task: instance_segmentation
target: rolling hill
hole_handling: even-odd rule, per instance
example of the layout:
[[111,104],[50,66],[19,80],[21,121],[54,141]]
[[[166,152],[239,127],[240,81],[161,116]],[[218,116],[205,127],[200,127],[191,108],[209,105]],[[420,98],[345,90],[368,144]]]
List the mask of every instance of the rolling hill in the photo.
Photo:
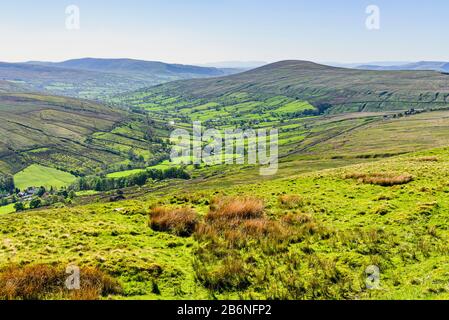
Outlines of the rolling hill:
[[227,72],[215,67],[204,67],[188,65],[172,64],[154,61],[147,61],[131,59],[110,59],[88,58],[74,59],[56,63],[36,62],[28,62],[28,64],[36,64],[70,69],[94,71],[132,75],[134,77],[141,77],[145,80],[152,78],[164,80],[171,79],[185,79],[201,77],[224,76]]
[[181,79],[222,76],[238,70],[231,70],[172,64],[126,59],[95,59],[87,58],[56,63],[35,61],[26,63],[0,63],[0,80],[24,84],[32,91],[36,91],[68,96],[95,99],[103,98],[107,96]]
[[[142,90],[122,96],[120,100],[131,105],[140,104],[151,110],[163,109],[169,100],[171,106],[175,106],[179,109],[196,107],[208,103],[215,103],[214,109],[221,110],[227,106],[251,102],[263,102],[261,108],[253,108],[253,113],[264,112],[282,107],[282,100],[286,103],[298,101],[307,102],[317,109],[316,114],[348,112],[405,110],[413,108],[418,109],[425,109],[445,107],[449,104],[449,74],[432,71],[371,71],[331,67],[303,61],[282,61],[239,74],[210,79],[196,79],[184,81],[177,81]],[[268,100],[277,98],[279,103]],[[239,107],[232,114],[239,113]]]
[[150,125],[147,119],[139,115],[133,114],[91,101],[65,97],[31,93],[0,93],[0,116],[2,120],[0,124],[0,172],[4,174],[14,174],[33,164],[37,164],[58,169],[78,175],[90,174],[127,167],[134,162],[142,162],[149,161],[158,156],[161,147],[157,140],[162,134],[164,127],[152,121]]

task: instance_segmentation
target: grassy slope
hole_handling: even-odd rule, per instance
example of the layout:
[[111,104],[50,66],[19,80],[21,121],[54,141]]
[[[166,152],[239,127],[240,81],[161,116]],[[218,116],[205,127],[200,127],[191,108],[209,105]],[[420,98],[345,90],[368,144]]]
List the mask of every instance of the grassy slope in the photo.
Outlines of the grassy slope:
[[[219,297],[283,297],[287,283],[279,275],[287,272],[294,281],[305,281],[305,298],[321,298],[330,297],[354,299],[387,298],[411,299],[448,298],[447,285],[449,274],[447,253],[449,204],[447,196],[449,187],[445,178],[449,175],[449,149],[446,148],[364,164],[306,174],[268,182],[224,188],[216,186],[204,189],[200,182],[186,185],[180,184],[172,189],[149,194],[140,200],[129,200],[117,203],[92,204],[84,206],[5,215],[0,217],[0,243],[7,241],[15,246],[17,253],[5,245],[0,254],[0,264],[11,262],[73,262],[98,266],[119,278],[124,284],[126,297],[140,298],[209,298],[213,295]],[[151,231],[148,226],[147,210],[151,205],[192,206],[201,214],[207,213],[207,202],[217,193],[238,196],[244,195],[255,196],[264,200],[269,219],[277,220],[288,213],[311,215],[320,230],[288,246],[288,250],[267,255],[251,240],[239,251],[233,253],[245,259],[251,256],[251,262],[245,262],[245,267],[252,275],[250,287],[220,292],[209,292],[194,280],[193,258],[212,272],[220,270],[220,265],[203,255],[198,255],[196,249],[199,244],[191,238],[181,238]],[[403,186],[383,187],[361,183],[355,179],[345,179],[345,174],[370,172],[409,173],[415,178],[412,182]],[[363,282],[365,269],[370,265],[378,265],[381,270],[381,290],[366,290]],[[282,208],[277,201],[280,194],[299,194],[305,203],[293,210]],[[259,273],[265,270],[270,274],[263,282],[258,281]],[[154,283],[158,284],[161,294],[153,294]],[[272,261],[271,266],[265,265],[266,261]],[[153,271],[163,269],[160,275]],[[335,269],[339,275],[334,279]],[[315,289],[311,291],[312,282]]]
[[[0,97],[0,117],[5,120],[0,123],[0,172],[15,174],[34,162],[42,165],[59,169],[87,174],[108,169],[114,166],[127,165],[131,148],[137,156],[143,155],[145,162],[158,155],[161,145],[157,142],[150,142],[146,138],[148,126],[144,117],[132,114],[97,103],[84,100],[38,94],[22,93],[2,93]],[[161,136],[165,130],[161,124],[153,123],[151,137],[156,138]]]
[[[436,111],[400,118],[384,119],[381,113],[359,113],[321,117],[296,119],[280,124],[279,147],[280,160],[279,169],[275,176],[262,178],[259,174],[259,167],[245,165],[241,166],[233,165],[215,166],[211,167],[203,166],[199,169],[191,170],[192,177],[202,177],[204,184],[212,187],[217,183],[228,186],[238,183],[246,183],[291,176],[301,173],[345,166],[352,164],[368,162],[378,159],[391,157],[396,155],[445,146],[449,144],[449,132],[445,129],[449,123],[449,111]],[[168,167],[169,163],[155,167],[163,169]],[[117,175],[125,175],[129,173],[125,171]]]
[[303,61],[283,61],[243,73],[226,77],[173,82],[144,90],[125,96],[125,100],[131,101],[139,98],[148,103],[147,107],[155,109],[164,105],[164,99],[160,98],[180,100],[180,96],[188,101],[201,100],[203,104],[225,99],[246,98],[255,101],[263,101],[277,96],[283,99],[295,99],[301,101],[307,101],[316,106],[327,104],[331,105],[331,112],[402,110],[412,108],[434,108],[447,105],[449,76],[443,73],[427,71],[371,71],[347,69],[325,66]]
[[176,80],[224,75],[228,72],[213,68],[206,68],[191,66],[173,65],[157,62],[153,62],[125,59],[79,59],[58,63],[46,63],[42,62],[26,63],[0,63],[0,80],[9,80],[18,81],[28,86],[30,91],[47,92],[55,94],[82,98],[97,99],[112,95]]

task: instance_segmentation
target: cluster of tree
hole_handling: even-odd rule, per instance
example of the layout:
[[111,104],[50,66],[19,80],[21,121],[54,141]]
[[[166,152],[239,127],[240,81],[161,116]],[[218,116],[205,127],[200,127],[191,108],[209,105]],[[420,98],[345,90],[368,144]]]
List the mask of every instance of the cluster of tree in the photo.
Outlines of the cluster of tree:
[[[29,204],[29,209],[36,209],[40,207],[44,204],[42,199],[37,197],[31,200]],[[24,202],[16,202],[14,206],[14,208],[16,211],[17,212],[24,211],[27,209]],[[46,205],[48,205],[47,203]]]
[[99,177],[97,176],[83,177],[79,178],[71,188],[80,191],[84,190],[107,191],[135,186],[144,186],[148,179],[156,180],[175,179],[190,179],[190,175],[182,168],[173,167],[165,170],[160,170],[152,169],[128,176],[124,177],[116,178]]
[[15,189],[14,180],[12,176],[7,174],[0,174],[0,191],[6,192],[7,193],[11,192]]

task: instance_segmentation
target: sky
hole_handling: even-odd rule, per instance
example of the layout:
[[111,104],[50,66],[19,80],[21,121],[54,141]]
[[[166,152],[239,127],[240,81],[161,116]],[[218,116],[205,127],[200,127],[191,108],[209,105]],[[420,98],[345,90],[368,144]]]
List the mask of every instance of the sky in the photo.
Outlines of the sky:
[[[221,61],[262,61],[271,62],[288,59],[296,59],[323,62],[353,63],[375,61],[413,61],[430,60],[449,61],[449,42],[447,38],[449,1],[445,0],[276,0],[114,0],[18,0],[12,1],[0,0],[0,61],[16,62],[33,60],[56,61],[85,57],[112,58],[129,58],[189,64],[202,64]],[[73,25],[73,12],[65,13],[68,5],[76,5],[79,10],[79,29],[67,29],[66,19]],[[374,11],[366,12],[369,5],[375,5],[379,10],[378,29],[367,28],[366,20],[372,21]]]

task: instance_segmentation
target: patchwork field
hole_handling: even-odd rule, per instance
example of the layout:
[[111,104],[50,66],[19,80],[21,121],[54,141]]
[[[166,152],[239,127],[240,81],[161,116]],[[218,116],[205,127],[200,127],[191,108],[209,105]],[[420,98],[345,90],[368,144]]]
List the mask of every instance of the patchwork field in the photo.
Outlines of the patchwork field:
[[14,84],[18,83],[26,87],[27,91],[38,92],[46,92],[52,94],[91,99],[103,99],[113,95],[176,80],[217,76],[221,76],[237,72],[239,70],[209,68],[183,65],[175,65],[158,62],[127,59],[98,59],[86,58],[65,61],[56,63],[35,61],[27,63],[6,63],[0,62],[0,80],[11,83],[9,90],[14,90]]
[[[146,107],[158,111],[162,111],[164,106],[172,106],[180,109],[186,105],[185,101],[191,102],[191,106],[197,107],[209,104],[209,108],[213,109],[210,103],[216,103],[227,106],[231,110],[234,101],[269,102],[266,106],[269,111],[276,110],[270,108],[269,101],[279,105],[282,100],[290,103],[296,100],[309,103],[316,109],[320,111],[327,110],[328,113],[385,111],[438,108],[447,106],[449,76],[445,73],[433,71],[373,71],[338,68],[317,64],[305,61],[281,61],[246,72],[230,76],[210,79],[197,79],[186,81],[176,81],[146,89],[142,89],[130,94],[125,94],[121,98],[133,105],[139,101],[144,102]],[[304,112],[303,108],[295,108],[294,112]],[[284,112],[291,112],[290,107],[284,107]]]
[[168,134],[165,124],[146,119],[143,115],[134,114],[106,105],[84,100],[38,94],[22,93],[6,93],[0,95],[0,115],[5,121],[0,122],[0,173],[14,175],[34,163],[68,172],[75,176],[96,174],[102,172],[109,172],[151,165],[164,154],[164,139]]

